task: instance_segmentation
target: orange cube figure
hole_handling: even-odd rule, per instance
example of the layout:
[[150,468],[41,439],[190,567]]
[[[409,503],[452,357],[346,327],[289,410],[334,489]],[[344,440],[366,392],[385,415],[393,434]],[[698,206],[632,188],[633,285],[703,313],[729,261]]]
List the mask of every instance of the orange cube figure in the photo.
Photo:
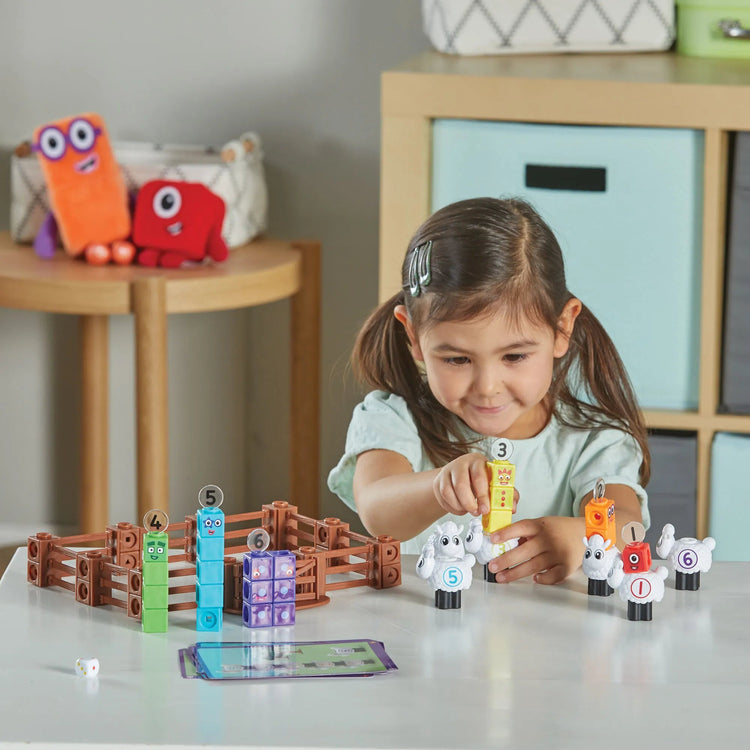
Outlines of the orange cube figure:
[[36,152],[47,187],[50,203],[64,248],[69,255],[78,256],[90,245],[97,243],[110,243],[128,238],[131,226],[126,185],[114,156],[102,118],[95,114],[81,114],[49,123],[36,129],[32,148]]
[[515,465],[505,460],[494,460],[486,463],[490,477],[490,511],[482,517],[483,532],[489,534],[509,525],[512,521],[513,503],[514,499]]
[[585,534],[586,538],[590,538],[593,534],[599,534],[605,542],[609,540],[614,548],[616,544],[615,506],[613,501],[603,497],[599,498],[592,498],[586,505],[584,510],[585,520]]

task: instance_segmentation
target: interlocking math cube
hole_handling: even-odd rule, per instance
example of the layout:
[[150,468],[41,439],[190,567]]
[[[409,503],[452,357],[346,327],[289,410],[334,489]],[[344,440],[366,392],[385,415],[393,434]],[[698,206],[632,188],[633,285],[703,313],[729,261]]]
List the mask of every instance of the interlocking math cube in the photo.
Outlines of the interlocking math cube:
[[253,628],[294,625],[295,619],[296,557],[290,550],[247,552],[243,558],[243,596],[242,619],[245,626]]
[[482,526],[485,534],[490,534],[511,524],[512,520],[514,493],[515,475],[516,469],[515,465],[506,460],[495,460],[486,462],[490,473],[490,511],[482,517]]
[[196,516],[196,600],[197,604],[196,627],[198,631],[218,632],[222,630],[224,595],[224,513],[218,507],[203,507],[198,510]]
[[152,633],[168,632],[168,533],[149,531],[143,535],[142,568],[142,593],[141,616],[143,632]]
[[612,547],[616,546],[615,505],[613,501],[602,496],[603,497],[594,497],[588,501],[584,509],[585,521],[585,536],[588,539],[595,534],[599,534],[605,542],[609,540]]

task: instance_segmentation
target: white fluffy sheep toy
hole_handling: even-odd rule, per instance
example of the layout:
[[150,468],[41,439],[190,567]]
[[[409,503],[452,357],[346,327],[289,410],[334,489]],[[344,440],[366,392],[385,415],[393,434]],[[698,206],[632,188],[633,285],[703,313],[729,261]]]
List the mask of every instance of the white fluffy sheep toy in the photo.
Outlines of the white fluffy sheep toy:
[[675,528],[670,522],[664,526],[656,548],[657,554],[663,559],[667,560],[675,572],[675,588],[679,590],[698,590],[700,586],[700,574],[708,572],[712,564],[712,553],[716,545],[715,539],[709,536],[701,540],[691,537],[675,539]]
[[593,596],[608,596],[613,593],[613,589],[607,581],[613,569],[619,551],[610,539],[606,540],[599,534],[593,534],[589,537],[583,537],[583,542],[586,548],[582,559],[582,570],[589,580],[588,593]]
[[429,581],[435,590],[435,606],[441,609],[457,609],[461,607],[461,591],[470,587],[472,580],[472,568],[475,563],[475,555],[466,552],[461,536],[463,530],[454,521],[447,521],[437,526],[424,545],[417,562],[416,571],[420,577]]

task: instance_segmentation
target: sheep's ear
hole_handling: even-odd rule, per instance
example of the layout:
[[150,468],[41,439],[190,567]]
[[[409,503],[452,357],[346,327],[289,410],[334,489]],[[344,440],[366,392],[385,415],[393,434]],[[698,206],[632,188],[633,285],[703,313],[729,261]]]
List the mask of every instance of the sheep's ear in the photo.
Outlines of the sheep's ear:
[[605,539],[604,549],[607,550],[612,545],[612,541],[611,539],[607,539],[606,541]]
[[588,546],[589,541],[587,537],[583,535],[582,540],[583,544],[586,546]]

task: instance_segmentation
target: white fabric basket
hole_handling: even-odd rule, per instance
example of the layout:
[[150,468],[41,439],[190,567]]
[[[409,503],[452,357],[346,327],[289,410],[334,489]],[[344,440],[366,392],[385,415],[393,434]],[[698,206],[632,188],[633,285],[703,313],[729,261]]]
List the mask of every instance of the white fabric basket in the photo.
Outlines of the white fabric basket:
[[674,0],[422,0],[422,13],[424,29],[432,44],[438,51],[462,55],[555,52],[601,52],[661,50],[670,48],[675,38]]
[[[113,142],[115,157],[120,165],[129,191],[136,191],[146,182],[157,179],[202,183],[224,200],[227,208],[221,234],[229,247],[241,246],[265,230],[267,225],[268,201],[263,165],[263,156],[260,138],[254,133],[247,133],[225,145],[221,151],[197,146],[176,146],[129,142]],[[49,210],[49,205],[45,183],[36,155],[18,156],[14,154],[11,158],[11,207],[10,224],[13,240],[20,243],[32,242]]]

